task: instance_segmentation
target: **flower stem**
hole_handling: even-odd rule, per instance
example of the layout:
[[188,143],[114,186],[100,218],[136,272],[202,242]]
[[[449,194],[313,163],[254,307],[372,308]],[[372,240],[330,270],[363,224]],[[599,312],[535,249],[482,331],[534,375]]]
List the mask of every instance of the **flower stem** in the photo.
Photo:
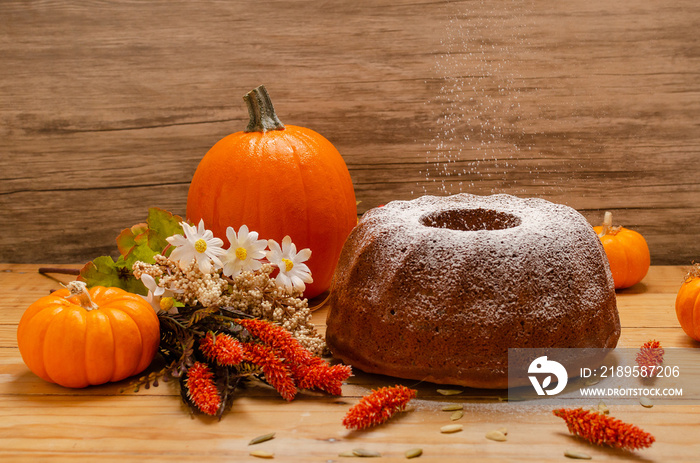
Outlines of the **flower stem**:
[[39,267],[37,272],[43,275],[50,273],[61,274],[72,275],[80,275],[80,269],[65,268],[43,267]]

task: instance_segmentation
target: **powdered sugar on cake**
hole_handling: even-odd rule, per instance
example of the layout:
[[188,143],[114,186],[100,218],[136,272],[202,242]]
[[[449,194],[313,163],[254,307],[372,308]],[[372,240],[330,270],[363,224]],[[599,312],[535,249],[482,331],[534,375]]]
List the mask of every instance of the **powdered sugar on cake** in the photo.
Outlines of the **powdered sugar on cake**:
[[[506,347],[609,347],[617,342],[619,331],[613,284],[602,245],[591,227],[575,209],[538,199],[524,199],[506,195],[482,196],[460,194],[446,197],[425,196],[412,201],[395,201],[366,213],[344,246],[331,291],[331,312],[328,319],[328,339],[330,348],[345,360],[367,370],[399,376],[483,387],[498,387],[507,367]],[[389,348],[400,349],[398,354],[390,352]]]

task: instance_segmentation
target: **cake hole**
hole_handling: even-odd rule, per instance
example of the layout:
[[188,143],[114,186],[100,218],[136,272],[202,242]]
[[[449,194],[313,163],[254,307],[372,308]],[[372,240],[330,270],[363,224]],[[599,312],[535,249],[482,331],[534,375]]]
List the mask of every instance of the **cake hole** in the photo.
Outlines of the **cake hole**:
[[486,209],[461,209],[457,210],[446,210],[427,214],[421,217],[420,221],[422,225],[437,228],[444,228],[461,231],[499,230],[517,227],[521,224],[521,220],[517,216],[507,213]]

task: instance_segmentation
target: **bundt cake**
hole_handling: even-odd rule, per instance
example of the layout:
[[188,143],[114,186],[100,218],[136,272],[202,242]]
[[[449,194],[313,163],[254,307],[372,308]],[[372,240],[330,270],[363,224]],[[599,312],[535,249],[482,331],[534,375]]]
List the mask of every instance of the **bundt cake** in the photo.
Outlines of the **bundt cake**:
[[508,388],[508,348],[615,348],[621,331],[612,276],[601,242],[582,215],[570,207],[539,199],[524,199],[508,195],[479,196],[460,194],[446,197],[424,196],[411,201],[394,201],[366,212],[344,245],[331,285],[326,341],[334,356],[364,371],[417,380],[482,388]]

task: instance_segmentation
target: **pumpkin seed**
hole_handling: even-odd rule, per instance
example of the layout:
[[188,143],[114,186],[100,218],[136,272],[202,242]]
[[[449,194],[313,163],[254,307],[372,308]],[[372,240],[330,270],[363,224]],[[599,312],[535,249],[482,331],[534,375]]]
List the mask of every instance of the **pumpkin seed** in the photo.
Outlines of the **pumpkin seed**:
[[452,433],[459,432],[463,430],[463,425],[459,424],[453,424],[449,425],[441,426],[440,431],[442,433]]
[[437,389],[437,392],[442,395],[446,396],[457,395],[462,393],[463,392],[462,390],[448,389]]
[[351,451],[346,451],[338,454],[339,457],[355,457],[356,455]]
[[259,450],[255,450],[257,451],[251,451],[248,455],[253,456],[259,458],[271,459],[274,458],[274,454],[270,452]]
[[463,410],[463,404],[453,403],[454,404],[449,404],[442,407],[442,411],[450,411]]
[[415,448],[413,449],[407,450],[405,453],[405,458],[410,459],[415,458],[421,456],[423,452],[421,448]]
[[352,450],[353,455],[359,457],[381,457],[381,454],[378,452],[360,448],[357,448]]
[[653,402],[647,397],[641,397],[639,400],[639,402],[642,406],[646,408],[650,408],[653,407]]
[[270,433],[258,436],[249,441],[248,445],[253,445],[257,444],[273,439],[275,435],[275,431]]
[[598,379],[589,379],[584,382],[585,387],[586,386],[591,386],[599,383],[601,381]]
[[582,459],[589,460],[593,458],[589,455],[585,453],[579,451],[573,450],[569,450],[567,449],[564,453],[565,456],[572,459]]
[[500,431],[496,430],[494,431],[490,431],[484,436],[488,439],[496,441],[505,441],[507,440],[506,436]]
[[602,401],[601,400],[598,404],[597,411],[600,413],[606,414],[606,415],[610,413],[609,409],[606,404]]
[[450,419],[451,421],[455,421],[460,419],[462,418],[464,413],[463,412],[462,410],[457,410],[451,414]]

